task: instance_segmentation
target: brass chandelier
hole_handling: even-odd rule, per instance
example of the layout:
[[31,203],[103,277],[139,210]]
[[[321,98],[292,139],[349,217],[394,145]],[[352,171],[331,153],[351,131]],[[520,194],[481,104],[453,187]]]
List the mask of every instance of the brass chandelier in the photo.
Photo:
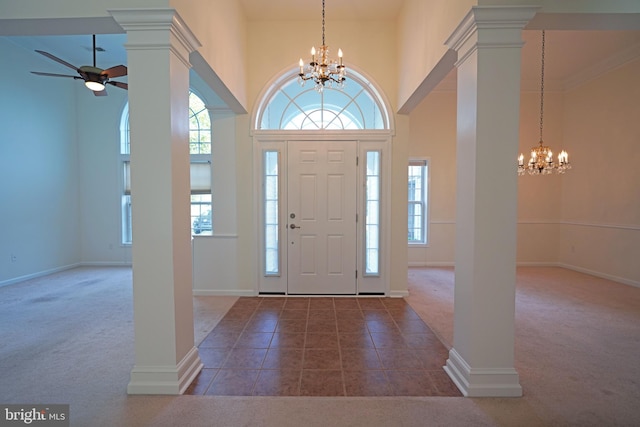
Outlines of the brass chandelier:
[[518,158],[518,176],[524,175],[526,171],[531,175],[540,175],[551,174],[555,169],[556,173],[563,174],[566,170],[571,169],[571,165],[568,160],[568,153],[562,150],[558,156],[558,160],[557,165],[554,161],[552,152],[549,146],[545,146],[543,142],[543,124],[544,102],[544,77],[545,55],[545,32],[543,29],[542,34],[541,78],[540,101],[540,136],[539,145],[531,148],[531,156],[526,166],[524,163],[524,157],[521,153]]
[[324,90],[325,86],[333,87],[334,83],[340,89],[344,87],[346,70],[343,61],[342,49],[338,49],[338,61],[329,59],[329,47],[325,43],[325,1],[322,1],[322,44],[317,52],[314,46],[311,49],[311,60],[306,67],[301,57],[299,63],[300,70],[298,80],[302,87],[308,79],[314,82],[316,91],[320,93]]

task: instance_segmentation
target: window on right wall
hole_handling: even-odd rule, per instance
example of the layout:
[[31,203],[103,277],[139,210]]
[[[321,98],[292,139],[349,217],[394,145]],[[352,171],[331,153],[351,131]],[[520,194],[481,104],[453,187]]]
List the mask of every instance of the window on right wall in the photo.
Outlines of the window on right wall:
[[408,171],[408,245],[428,245],[428,206],[429,160],[425,158],[415,158],[409,160]]

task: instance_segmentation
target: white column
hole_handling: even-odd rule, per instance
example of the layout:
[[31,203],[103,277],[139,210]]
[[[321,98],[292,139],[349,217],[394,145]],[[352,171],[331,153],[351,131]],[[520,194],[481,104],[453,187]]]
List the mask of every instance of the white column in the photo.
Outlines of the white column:
[[535,7],[473,7],[446,43],[458,53],[457,72],[457,175],[455,265],[454,341],[445,370],[465,396],[522,396],[522,391],[514,364],[514,344],[517,208],[517,181],[516,162],[519,134],[520,72],[522,39],[521,30],[535,14]]
[[129,394],[181,394],[203,367],[194,343],[190,219],[190,177],[188,131],[189,53],[200,45],[173,9],[135,10],[110,11],[115,19],[127,32],[128,71],[131,150],[133,298],[134,308],[135,360],[128,389]]

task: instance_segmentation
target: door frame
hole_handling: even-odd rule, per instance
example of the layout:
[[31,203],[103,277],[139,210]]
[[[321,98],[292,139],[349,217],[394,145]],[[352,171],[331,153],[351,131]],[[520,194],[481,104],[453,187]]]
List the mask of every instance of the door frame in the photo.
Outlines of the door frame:
[[[380,153],[380,197],[379,274],[364,274],[364,241],[365,237],[364,216],[364,191],[357,191],[357,213],[359,219],[357,223],[357,254],[356,258],[358,274],[356,280],[356,295],[379,295],[390,296],[390,260],[391,212],[390,199],[391,177],[391,144],[392,136],[389,131],[332,131],[326,132],[306,131],[255,131],[253,138],[253,156],[254,206],[253,215],[256,234],[255,245],[255,263],[258,267],[255,288],[256,294],[271,295],[287,295],[288,271],[286,250],[288,217],[286,209],[288,205],[286,184],[287,180],[287,146],[289,141],[350,141],[357,145],[358,164],[357,169],[357,189],[365,189],[365,161],[367,152],[376,151]],[[265,266],[264,247],[265,243],[263,189],[264,173],[263,156],[266,151],[277,152],[279,157],[278,174],[278,212],[279,270],[278,274],[265,275]]]

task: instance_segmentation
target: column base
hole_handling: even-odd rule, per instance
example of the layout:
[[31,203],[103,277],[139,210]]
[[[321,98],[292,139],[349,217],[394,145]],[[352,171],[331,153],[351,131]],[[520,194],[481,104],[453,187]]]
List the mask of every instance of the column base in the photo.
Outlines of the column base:
[[203,365],[199,357],[197,348],[194,346],[176,366],[169,365],[161,366],[134,366],[131,373],[131,378],[127,388],[127,394],[155,394],[178,395],[183,393],[202,369]]
[[496,368],[474,369],[470,367],[453,347],[449,354],[449,358],[444,369],[465,397],[522,397],[522,388],[519,383],[519,376],[514,368]]

